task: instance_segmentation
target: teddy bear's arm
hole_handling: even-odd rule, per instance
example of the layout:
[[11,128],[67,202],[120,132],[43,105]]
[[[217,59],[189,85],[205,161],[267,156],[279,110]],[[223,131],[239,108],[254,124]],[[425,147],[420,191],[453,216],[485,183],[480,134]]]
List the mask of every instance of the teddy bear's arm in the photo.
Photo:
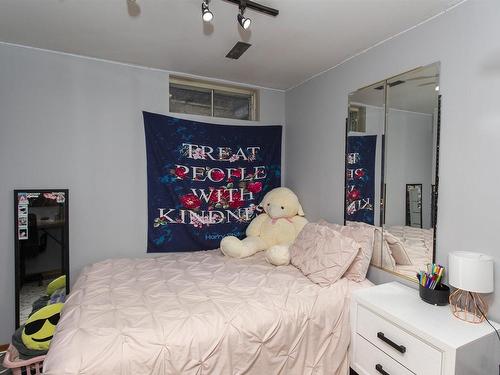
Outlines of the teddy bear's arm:
[[309,221],[305,218],[301,216],[296,216],[292,218],[292,221],[295,228],[297,234],[299,233],[308,222]]
[[249,225],[246,230],[246,235],[247,237],[252,236],[259,236],[261,231],[261,227],[264,222],[268,216],[267,214],[260,214],[260,215],[253,219]]

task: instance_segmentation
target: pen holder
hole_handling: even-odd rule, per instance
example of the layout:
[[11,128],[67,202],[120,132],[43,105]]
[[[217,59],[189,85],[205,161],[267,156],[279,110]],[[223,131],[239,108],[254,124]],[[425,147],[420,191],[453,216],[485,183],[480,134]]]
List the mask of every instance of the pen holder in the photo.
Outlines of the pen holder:
[[449,303],[449,299],[450,289],[447,285],[439,283],[435,289],[426,288],[419,284],[419,293],[420,297],[423,301],[433,305],[441,306],[445,306]]

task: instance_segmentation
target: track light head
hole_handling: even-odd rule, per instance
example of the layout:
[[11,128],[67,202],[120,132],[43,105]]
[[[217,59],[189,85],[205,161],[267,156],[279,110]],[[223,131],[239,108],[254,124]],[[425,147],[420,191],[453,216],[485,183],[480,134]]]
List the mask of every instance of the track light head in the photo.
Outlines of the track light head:
[[209,0],[204,0],[202,4],[202,18],[204,22],[209,22],[213,20],[214,16],[212,12],[210,11],[209,6],[208,4]]
[[241,27],[246,30],[250,28],[252,22],[250,18],[247,18],[243,16],[244,9],[240,9],[240,12],[237,17],[238,22]]

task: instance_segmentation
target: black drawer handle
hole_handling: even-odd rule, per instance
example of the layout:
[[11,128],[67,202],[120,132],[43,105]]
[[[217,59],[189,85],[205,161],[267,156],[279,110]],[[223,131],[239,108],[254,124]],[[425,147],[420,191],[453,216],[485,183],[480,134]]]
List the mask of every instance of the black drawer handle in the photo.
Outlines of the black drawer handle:
[[403,354],[407,351],[406,350],[405,346],[396,344],[396,343],[389,339],[385,337],[384,333],[382,332],[378,332],[377,335],[377,337],[392,347],[398,351]]
[[391,375],[383,369],[382,365],[378,364],[376,364],[375,368],[380,374],[385,375]]

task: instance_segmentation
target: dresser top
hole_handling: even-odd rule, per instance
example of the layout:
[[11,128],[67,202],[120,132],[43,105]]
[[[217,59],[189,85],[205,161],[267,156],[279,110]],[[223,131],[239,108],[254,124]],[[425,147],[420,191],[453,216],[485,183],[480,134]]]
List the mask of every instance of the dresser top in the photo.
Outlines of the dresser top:
[[[492,327],[485,322],[478,324],[465,322],[453,316],[449,306],[436,306],[426,303],[420,299],[418,290],[403,285],[397,282],[392,282],[368,288],[363,288],[352,293],[357,302],[406,329],[419,334],[428,341],[432,343],[434,341],[436,346],[446,345],[452,348],[458,348],[468,343],[476,340],[486,335],[494,333]],[[491,322],[498,330],[500,327],[499,323]]]

